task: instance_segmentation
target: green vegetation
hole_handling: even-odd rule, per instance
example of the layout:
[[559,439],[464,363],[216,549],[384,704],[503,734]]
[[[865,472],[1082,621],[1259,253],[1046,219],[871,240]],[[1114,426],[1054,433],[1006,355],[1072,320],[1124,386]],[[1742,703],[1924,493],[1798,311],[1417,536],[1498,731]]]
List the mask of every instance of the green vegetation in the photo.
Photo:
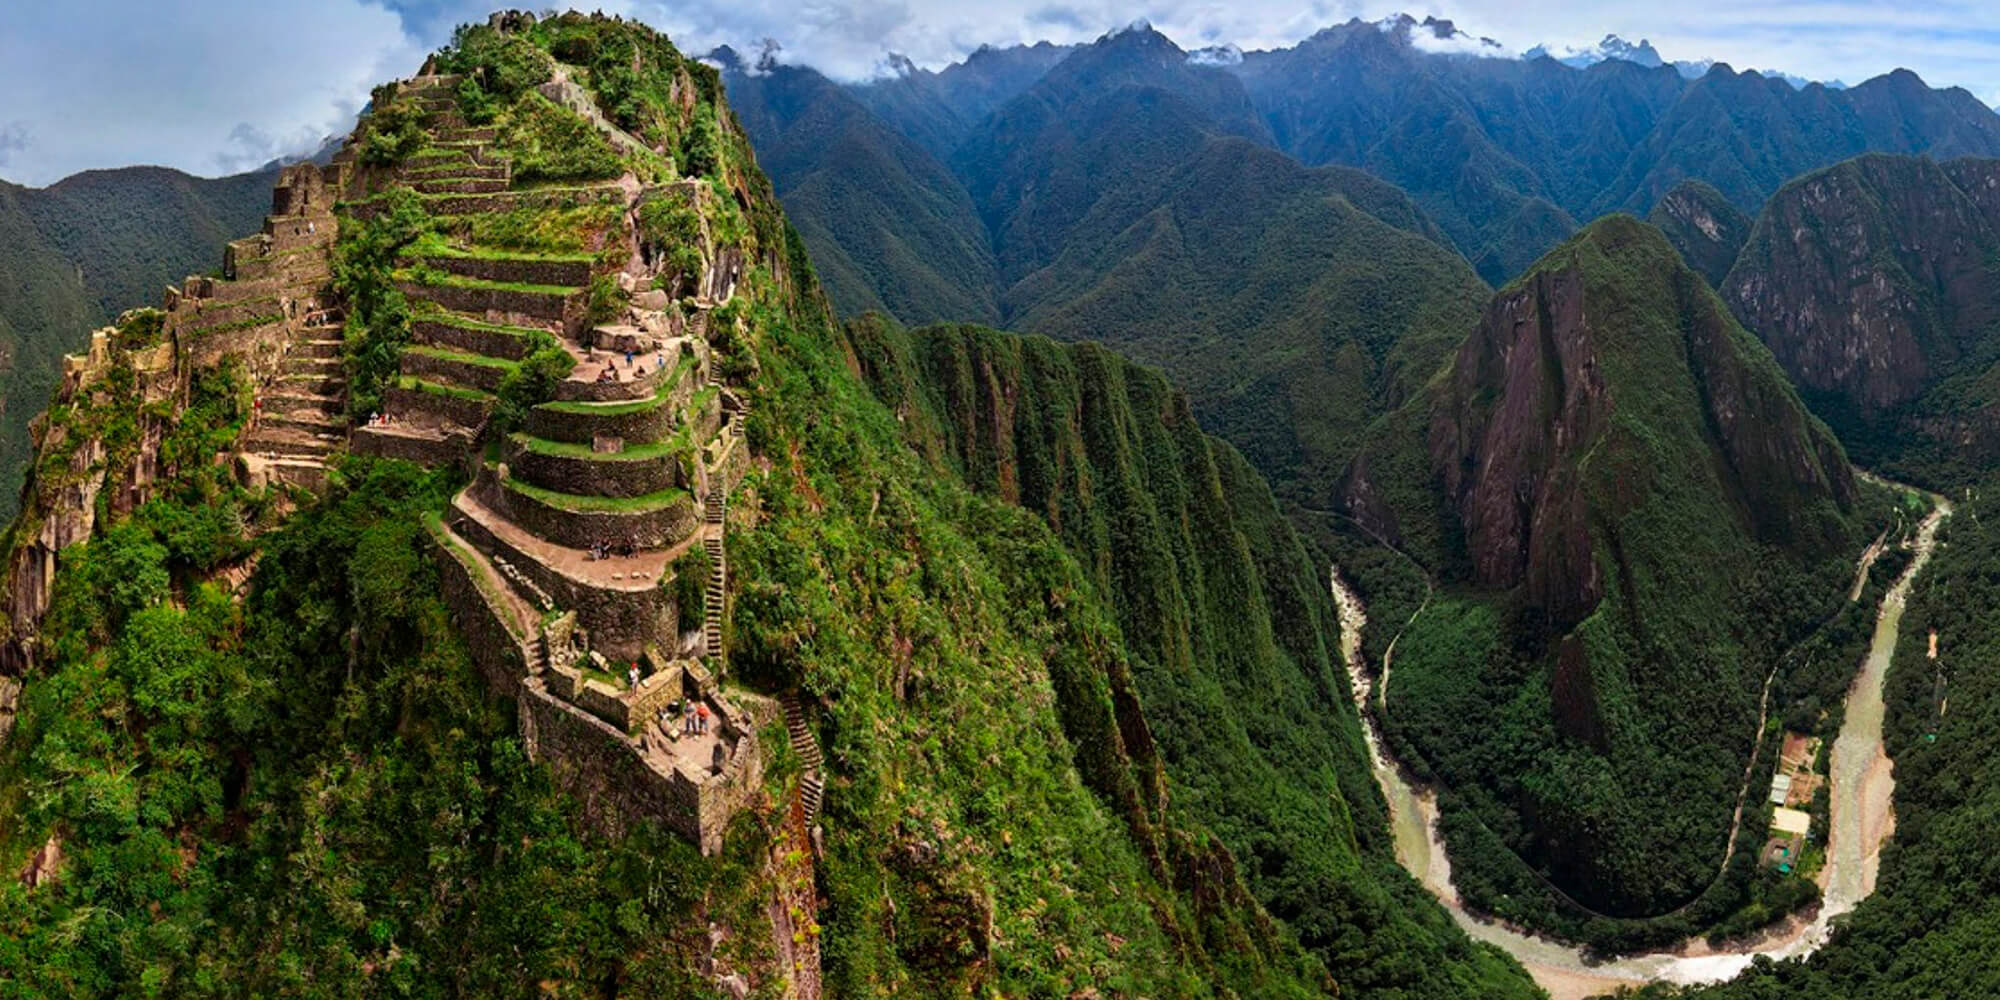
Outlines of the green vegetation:
[[410,340],[410,306],[393,279],[395,263],[403,249],[424,234],[429,224],[421,198],[408,188],[394,188],[380,195],[381,209],[366,219],[346,214],[341,220],[339,237],[333,249],[333,286],[346,306],[346,355],[350,380],[348,386],[348,412],[353,415],[380,413],[384,390],[400,373],[400,354]]
[[519,433],[512,434],[512,439],[530,452],[547,455],[605,462],[633,462],[652,461],[688,450],[691,446],[688,428],[683,428],[667,440],[627,445],[622,451],[605,453],[595,451],[591,445],[554,441]]
[[528,353],[518,362],[509,362],[509,371],[496,390],[499,402],[494,414],[498,429],[504,432],[524,423],[530,410],[552,399],[558,386],[574,369],[577,360],[553,336],[545,331],[530,331],[525,338],[529,346]]
[[706,613],[706,587],[712,571],[712,563],[704,546],[700,544],[691,544],[671,565],[672,579],[661,585],[671,587],[681,629],[688,629],[695,623],[703,621]]
[[676,277],[669,284],[663,274],[660,286],[671,295],[679,295],[699,279],[702,270],[704,237],[701,216],[694,203],[677,196],[651,197],[640,204],[637,216],[642,251],[651,256],[664,254],[668,266]]
[[706,946],[705,925],[686,918],[698,905],[736,928],[724,956],[747,964],[768,937],[757,880],[765,831],[749,823],[732,832],[727,855],[706,861],[682,839],[644,826],[617,843],[587,837],[571,804],[522,753],[511,712],[487,693],[441,603],[420,519],[443,502],[451,483],[399,464],[352,464],[345,489],[260,542],[256,585],[240,605],[203,578],[162,520],[204,516],[205,504],[162,504],[66,555],[53,625],[55,658],[24,696],[20,727],[0,752],[0,855],[12,872],[51,830],[61,832],[66,863],[56,881],[32,891],[10,877],[0,885],[0,958],[17,990],[86,998],[155,993],[314,994],[330,983],[363,984],[400,993],[579,991],[613,973],[631,990],[679,996],[704,988],[695,961]]
[[216,267],[226,241],[257,229],[269,207],[274,172],[263,171],[210,180],[163,168],[147,167],[86,172],[43,189],[23,188],[0,181],[0,276],[0,354],[9,360],[0,378],[0,517],[13,517],[33,451],[27,425],[58,387],[64,353],[86,350],[91,329],[111,323],[131,307],[158,305],[162,286]]
[[624,169],[624,160],[598,129],[582,117],[543,98],[537,92],[524,95],[500,117],[497,147],[511,159],[516,182],[550,181],[567,182],[616,178]]
[[1407,996],[1504,995],[1524,992],[1509,963],[1454,931],[1397,867],[1333,640],[1339,629],[1322,575],[1260,479],[1232,449],[1200,431],[1186,400],[1163,379],[1095,345],[1069,346],[972,327],[938,327],[906,333],[878,317],[866,317],[848,325],[849,340],[876,395],[904,418],[903,432],[934,464],[977,488],[1047,518],[1116,617],[1132,662],[1130,680],[1186,822],[1208,828],[1235,855],[1253,894],[1335,970],[1345,988]]
[[[1838,676],[1865,619],[1843,613],[1856,555],[1890,517],[1888,495],[1857,487],[1833,437],[1805,412],[1767,352],[1741,328],[1657,231],[1626,216],[1596,222],[1504,290],[1447,375],[1385,421],[1361,459],[1351,507],[1375,537],[1350,524],[1348,550],[1390,539],[1436,584],[1413,589],[1395,561],[1344,561],[1370,600],[1371,621],[1390,623],[1370,645],[1376,659],[1395,641],[1385,730],[1402,761],[1444,785],[1442,820],[1460,893],[1476,908],[1608,950],[1630,950],[1731,926],[1731,913],[1803,898],[1751,886],[1753,837],[1726,842],[1737,797],[1770,778],[1775,738],[1758,726],[1765,679],[1775,674],[1769,722],[1845,688]],[[1521,498],[1496,514],[1495,495]]]
[[422,125],[424,110],[411,101],[395,98],[397,85],[392,83],[377,87],[372,95],[371,108],[357,127],[356,155],[360,162],[372,166],[394,166],[402,163],[426,143],[427,137]]
[[587,204],[554,208],[543,206],[520,206],[507,211],[460,217],[443,216],[435,220],[439,231],[453,234],[463,243],[505,250],[548,253],[590,253],[600,249],[595,243],[623,212],[622,205],[610,199]]
[[394,383],[398,389],[425,392],[435,395],[484,404],[497,402],[495,394],[473,388],[434,382],[411,376],[398,376]]
[[[1889,1000],[1986,995],[2000,979],[2000,959],[1989,944],[2000,925],[2000,894],[1994,891],[1996,871],[1990,831],[2000,819],[2000,786],[1986,777],[2000,749],[2000,676],[1980,666],[2000,654],[2000,576],[1993,561],[2000,550],[2000,480],[1988,477],[1953,497],[1957,512],[1943,525],[1939,547],[1910,594],[1886,688],[1885,748],[1895,763],[1895,834],[1883,857],[1878,889],[1846,917],[1833,941],[1807,961],[1759,962],[1730,984],[1699,989],[1649,988],[1641,996],[1736,1000],[1789,996],[1835,996],[1865,1000]],[[1939,636],[1940,659],[1928,659],[1928,636],[1934,628]]]
[[509,478],[504,481],[506,488],[559,509],[580,513],[648,513],[690,503],[690,495],[685,489],[673,488],[634,497],[613,497],[569,494],[544,488],[519,479]]
[[652,396],[642,399],[612,402],[568,401],[552,401],[541,404],[541,408],[556,412],[581,415],[618,416],[658,409],[671,401],[673,382],[661,386]]

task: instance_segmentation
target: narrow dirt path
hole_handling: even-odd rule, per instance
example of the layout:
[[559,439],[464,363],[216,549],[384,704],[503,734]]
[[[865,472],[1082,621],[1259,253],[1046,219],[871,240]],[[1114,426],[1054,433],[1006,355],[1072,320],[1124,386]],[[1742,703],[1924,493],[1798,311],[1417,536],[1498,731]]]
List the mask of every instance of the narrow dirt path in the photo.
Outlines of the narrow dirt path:
[[[1443,904],[1472,938],[1496,945],[1514,956],[1555,1000],[1574,1000],[1657,981],[1685,984],[1715,981],[1734,976],[1760,955],[1780,959],[1810,954],[1828,939],[1831,919],[1850,911],[1874,889],[1882,847],[1893,830],[1893,776],[1880,738],[1883,719],[1882,691],[1910,586],[1932,556],[1939,526],[1953,509],[1945,498],[1932,496],[1933,510],[1919,526],[1914,542],[1915,556],[1883,599],[1867,657],[1850,691],[1843,726],[1833,750],[1830,779],[1831,801],[1828,864],[1823,876],[1824,902],[1813,920],[1788,920],[1747,945],[1714,950],[1697,938],[1674,948],[1592,964],[1576,947],[1479,918],[1465,910],[1451,881],[1449,858],[1437,827],[1436,791],[1413,782],[1388,753],[1374,718],[1363,710],[1362,722],[1375,778],[1387,802],[1398,862]],[[1335,566],[1329,578],[1342,629],[1340,646],[1358,707],[1366,708],[1374,687],[1360,648],[1367,610]],[[1862,574],[1880,550],[1873,546],[1863,557]]]

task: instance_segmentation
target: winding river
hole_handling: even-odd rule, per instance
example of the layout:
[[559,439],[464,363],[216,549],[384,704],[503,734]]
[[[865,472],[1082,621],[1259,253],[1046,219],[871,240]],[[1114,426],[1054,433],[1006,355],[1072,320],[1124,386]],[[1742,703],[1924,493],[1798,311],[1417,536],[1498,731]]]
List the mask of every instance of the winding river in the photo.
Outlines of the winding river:
[[[1881,848],[1893,830],[1891,765],[1882,745],[1883,688],[1910,586],[1929,561],[1941,522],[1952,513],[1948,500],[1932,496],[1933,509],[1917,528],[1912,561],[1883,597],[1869,650],[1846,699],[1846,713],[1830,757],[1830,818],[1827,862],[1819,877],[1824,901],[1811,920],[1793,918],[1746,945],[1716,950],[1697,937],[1671,950],[1644,953],[1593,964],[1574,946],[1478,918],[1464,908],[1453,885],[1449,858],[1437,829],[1436,792],[1413,782],[1387,752],[1373,715],[1361,712],[1374,776],[1388,804],[1398,862],[1443,904],[1472,938],[1494,944],[1514,956],[1555,1000],[1572,1000],[1656,981],[1687,984],[1725,980],[1748,966],[1757,955],[1786,959],[1811,953],[1828,939],[1832,919],[1848,912],[1874,890]],[[1363,603],[1335,567],[1330,575],[1342,628],[1341,647],[1358,709],[1366,707],[1373,681],[1361,654],[1361,633],[1367,622]]]

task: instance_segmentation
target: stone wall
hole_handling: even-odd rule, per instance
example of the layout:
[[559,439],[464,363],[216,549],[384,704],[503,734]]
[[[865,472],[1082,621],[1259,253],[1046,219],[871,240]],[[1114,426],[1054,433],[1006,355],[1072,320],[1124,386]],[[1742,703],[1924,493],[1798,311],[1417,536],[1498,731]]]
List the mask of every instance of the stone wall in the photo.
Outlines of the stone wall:
[[423,258],[426,264],[448,273],[489,281],[583,288],[591,281],[592,260],[558,260],[523,258],[489,258],[452,255],[434,255]]
[[527,482],[546,488],[573,494],[613,497],[636,497],[688,485],[680,456],[671,454],[642,459],[621,458],[618,453],[597,454],[587,457],[544,454],[510,441],[507,453],[507,461],[514,475]]
[[513,289],[445,284],[427,285],[412,281],[400,281],[397,287],[412,300],[432,302],[447,309],[482,316],[493,322],[509,325],[537,327],[574,333],[584,324],[584,304],[580,296],[566,296]]
[[547,503],[499,482],[491,487],[492,500],[487,505],[531,533],[556,544],[584,550],[599,542],[626,540],[642,549],[669,547],[692,535],[697,526],[697,511],[691,494],[685,493],[663,507],[652,510],[625,512],[568,510]]
[[415,351],[406,351],[399,356],[399,365],[401,373],[435,381],[459,384],[488,392],[497,392],[510,369],[500,366],[437,356]]
[[422,428],[448,431],[482,427],[490,408],[490,402],[419,389],[391,386],[384,391],[384,407],[398,421]]
[[349,447],[353,453],[377,457],[399,459],[430,467],[439,467],[454,464],[476,447],[476,441],[470,433],[460,431],[448,432],[438,437],[393,433],[393,429],[364,426],[353,429]]
[[477,668],[494,690],[508,697],[518,697],[522,679],[528,675],[529,668],[520,637],[515,636],[486,597],[481,592],[473,570],[453,548],[453,544],[434,524],[428,530],[440,578],[440,595],[452,611]]
[[517,334],[456,325],[448,322],[418,319],[412,323],[413,338],[416,342],[488,356],[519,360],[526,356],[528,348],[525,338]]
[[[593,646],[610,658],[630,660],[638,657],[651,644],[673,645],[678,629],[678,608],[658,580],[641,581],[620,587],[598,586],[569,577],[512,546],[468,517],[452,522],[462,537],[482,550],[499,554],[552,598],[557,605],[576,612],[579,624],[589,632]],[[483,483],[475,494],[484,505],[492,487]]]
[[567,381],[557,384],[556,401],[575,402],[614,402],[648,398],[657,394],[660,388],[676,370],[675,359],[669,356],[665,372],[658,366],[658,352],[634,360],[644,364],[647,369],[645,376],[616,382]]
[[629,442],[657,441],[666,438],[675,430],[677,409],[671,393],[655,397],[652,405],[620,412],[575,411],[545,404],[533,408],[528,415],[525,429],[531,435],[549,440],[589,445],[598,437],[621,438]]
[[639,741],[548,691],[540,678],[531,678],[521,687],[522,732],[536,759],[547,761],[559,786],[580,804],[587,823],[613,837],[624,836],[633,816],[653,817],[698,845],[705,855],[719,852],[729,820],[759,793],[765,764],[754,732],[735,733],[734,750],[720,775],[711,774],[706,766],[692,772],[685,765],[664,773],[647,761]]

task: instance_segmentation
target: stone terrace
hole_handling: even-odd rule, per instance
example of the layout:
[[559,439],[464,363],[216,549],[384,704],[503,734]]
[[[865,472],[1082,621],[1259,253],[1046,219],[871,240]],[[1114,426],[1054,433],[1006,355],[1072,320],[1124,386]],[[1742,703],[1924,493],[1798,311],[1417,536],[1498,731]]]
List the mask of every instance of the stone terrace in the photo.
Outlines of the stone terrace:
[[[396,277],[415,314],[398,381],[385,392],[384,412],[353,432],[356,451],[471,469],[475,480],[431,527],[450,599],[490,682],[521,702],[524,740],[606,827],[617,828],[638,814],[659,818],[713,852],[729,817],[760,784],[764,757],[754,732],[778,714],[769,700],[721,687],[724,533],[723,498],[747,464],[738,408],[730,409],[710,367],[705,312],[727,300],[703,298],[693,315],[641,287],[652,281],[636,254],[618,271],[619,254],[536,254],[465,242],[427,239],[406,253]],[[376,194],[394,182],[414,187],[435,218],[614,199],[620,207],[593,245],[633,246],[632,208],[648,191],[631,181],[517,191],[490,129],[471,128],[457,115],[454,78],[431,76],[407,81],[398,93],[425,109],[432,146],[395,169],[354,167],[350,207],[365,217]],[[519,427],[503,435],[492,420],[503,384],[540,343],[568,351],[576,366],[549,401],[533,407]],[[703,622],[681,622],[673,577],[675,561],[696,548],[710,556]],[[610,323],[592,323],[589,289],[612,279],[637,303]],[[681,718],[661,713],[702,709],[713,720],[707,732],[688,733]],[[733,292],[734,273],[699,286]]]

